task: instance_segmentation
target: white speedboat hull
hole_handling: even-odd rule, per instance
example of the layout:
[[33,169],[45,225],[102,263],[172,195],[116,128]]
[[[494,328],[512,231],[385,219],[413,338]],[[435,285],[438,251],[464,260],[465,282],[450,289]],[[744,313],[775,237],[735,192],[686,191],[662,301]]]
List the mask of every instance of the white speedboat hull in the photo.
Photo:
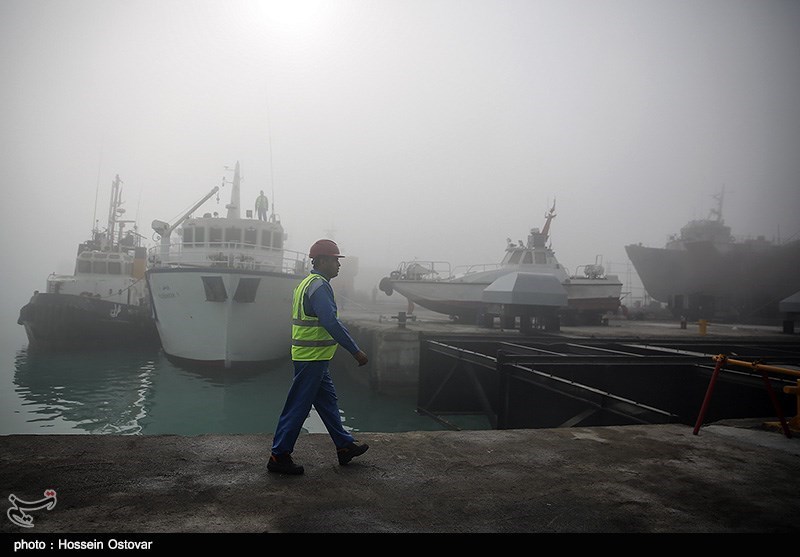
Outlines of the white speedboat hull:
[[[390,281],[391,289],[401,294],[415,304],[436,312],[468,319],[474,319],[486,305],[483,295],[485,289],[491,285],[494,280],[489,280],[479,282],[451,281],[398,280]],[[570,279],[562,284],[567,293],[567,307],[562,311],[567,312],[592,313],[598,316],[608,311],[615,312],[619,307],[622,283],[612,277],[608,279]],[[495,279],[504,275],[503,271],[491,275],[490,279]],[[508,268],[505,273],[514,272]]]

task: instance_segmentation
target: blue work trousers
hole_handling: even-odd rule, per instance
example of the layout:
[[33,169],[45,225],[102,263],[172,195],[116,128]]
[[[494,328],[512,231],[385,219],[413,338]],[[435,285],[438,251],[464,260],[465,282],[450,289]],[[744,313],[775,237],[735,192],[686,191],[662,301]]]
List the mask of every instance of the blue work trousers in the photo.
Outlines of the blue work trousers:
[[329,360],[322,361],[294,361],[294,378],[275,432],[272,449],[272,453],[277,455],[292,453],[296,441],[313,405],[323,422],[336,447],[341,448],[354,441],[354,437],[343,428],[334,385],[329,372]]

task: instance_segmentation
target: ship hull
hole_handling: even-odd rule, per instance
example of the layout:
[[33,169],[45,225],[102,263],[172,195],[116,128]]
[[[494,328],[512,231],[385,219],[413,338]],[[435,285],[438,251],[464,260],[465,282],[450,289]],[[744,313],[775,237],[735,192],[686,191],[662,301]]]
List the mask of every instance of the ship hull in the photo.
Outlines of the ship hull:
[[[484,300],[484,290],[491,285],[493,281],[476,282],[411,280],[393,280],[387,278],[392,290],[401,294],[415,304],[435,312],[456,317],[465,321],[476,321],[489,305]],[[584,317],[583,321],[599,322],[600,316],[607,312],[616,312],[619,307],[622,284],[616,281],[605,280],[575,279],[561,284],[567,292],[567,305],[558,312],[569,321],[573,318]],[[493,278],[503,274],[493,273]]]
[[24,326],[30,347],[48,349],[127,346],[158,346],[159,338],[149,307],[126,304],[100,299],[96,297],[54,293],[35,293],[27,305],[21,308],[18,324]]
[[782,245],[759,246],[744,244],[716,245],[706,242],[689,243],[682,249],[653,248],[637,245],[626,245],[626,252],[649,296],[667,305],[674,315],[690,319],[711,318],[735,320],[772,319],[779,317],[779,301],[800,290],[800,240]]
[[291,308],[294,289],[304,276],[292,274],[220,268],[184,268],[154,268],[147,271],[147,279],[151,294],[156,324],[164,352],[172,359],[231,368],[235,364],[250,364],[290,357],[291,341]]

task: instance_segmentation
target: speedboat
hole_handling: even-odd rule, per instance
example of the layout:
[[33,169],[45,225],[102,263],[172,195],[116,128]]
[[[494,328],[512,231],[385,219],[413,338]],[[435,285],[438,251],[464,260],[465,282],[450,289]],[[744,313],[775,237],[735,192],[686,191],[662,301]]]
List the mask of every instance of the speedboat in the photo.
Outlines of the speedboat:
[[600,256],[591,264],[581,266],[583,272],[571,274],[559,263],[551,246],[547,245],[551,224],[556,215],[555,203],[546,215],[544,228],[531,228],[526,243],[506,240],[505,254],[500,263],[473,265],[452,270],[449,263],[442,261],[402,261],[397,268],[379,282],[379,288],[389,296],[395,291],[408,298],[410,311],[416,305],[447,315],[456,320],[479,324],[484,316],[532,313],[534,319],[537,313],[544,316],[546,328],[551,328],[554,319],[568,323],[600,324],[604,314],[616,312],[620,305],[622,284],[616,275],[606,275]]

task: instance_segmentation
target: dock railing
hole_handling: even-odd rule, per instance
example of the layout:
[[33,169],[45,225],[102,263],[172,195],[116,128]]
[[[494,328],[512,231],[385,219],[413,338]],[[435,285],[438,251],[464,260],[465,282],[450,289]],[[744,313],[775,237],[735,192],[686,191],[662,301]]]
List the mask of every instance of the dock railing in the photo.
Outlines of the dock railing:
[[797,395],[797,413],[788,424],[771,384],[768,372],[776,373],[800,378],[800,371],[800,370],[765,364],[758,361],[747,361],[729,358],[724,354],[717,354],[712,359],[716,362],[693,432],[697,436],[706,413],[718,378],[725,365],[747,368],[761,374],[766,390],[774,408],[784,434],[788,438],[792,438],[790,425],[800,431],[800,379],[797,379],[797,386],[786,386],[782,389],[784,393]]

